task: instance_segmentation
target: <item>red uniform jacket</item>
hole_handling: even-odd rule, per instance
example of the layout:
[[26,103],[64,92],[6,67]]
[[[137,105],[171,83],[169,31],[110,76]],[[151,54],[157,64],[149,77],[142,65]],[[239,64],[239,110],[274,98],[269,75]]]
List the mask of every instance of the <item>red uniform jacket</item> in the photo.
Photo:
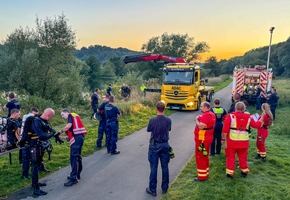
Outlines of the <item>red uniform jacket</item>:
[[[225,118],[223,129],[222,132],[227,134],[226,138],[226,142],[227,148],[248,148],[249,144],[249,139],[241,141],[236,140],[232,140],[230,137],[231,125],[232,127],[231,122],[232,122],[230,114]],[[248,122],[250,120],[249,126],[254,127],[252,128],[257,128],[261,127],[262,123],[259,121],[255,122],[250,116],[251,115],[246,113],[240,112],[232,112],[234,113],[230,113],[235,116],[236,120],[236,129],[242,131],[246,131]]]
[[198,119],[201,123],[203,123],[207,125],[206,129],[200,130],[196,125],[194,132],[195,136],[195,140],[203,140],[201,141],[208,140],[213,140],[213,136],[214,128],[216,121],[216,117],[214,113],[210,111],[209,111],[201,114]]

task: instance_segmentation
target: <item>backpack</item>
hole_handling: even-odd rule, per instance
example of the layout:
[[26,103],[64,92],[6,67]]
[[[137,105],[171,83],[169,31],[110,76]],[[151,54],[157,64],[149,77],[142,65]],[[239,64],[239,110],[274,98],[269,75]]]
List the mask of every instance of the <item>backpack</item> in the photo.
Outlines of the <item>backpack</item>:
[[29,116],[25,121],[23,128],[23,130],[21,138],[19,142],[19,146],[24,148],[25,144],[29,144],[31,137],[31,133],[29,133],[30,131],[31,126],[34,119],[38,119],[37,117],[33,116]]
[[6,133],[7,127],[7,118],[5,117],[0,117],[0,135],[4,135]]

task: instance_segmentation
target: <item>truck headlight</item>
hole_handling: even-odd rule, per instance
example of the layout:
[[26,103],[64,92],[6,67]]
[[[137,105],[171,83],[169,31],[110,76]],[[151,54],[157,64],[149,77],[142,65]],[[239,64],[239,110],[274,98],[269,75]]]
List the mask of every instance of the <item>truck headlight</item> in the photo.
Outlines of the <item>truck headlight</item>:
[[189,107],[191,107],[195,104],[192,102],[188,102],[187,105]]

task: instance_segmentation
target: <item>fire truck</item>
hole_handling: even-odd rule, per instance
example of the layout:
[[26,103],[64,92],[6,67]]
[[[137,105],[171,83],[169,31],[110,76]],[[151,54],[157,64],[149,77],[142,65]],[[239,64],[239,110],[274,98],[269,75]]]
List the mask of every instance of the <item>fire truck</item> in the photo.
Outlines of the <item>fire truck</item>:
[[241,99],[244,100],[249,101],[247,102],[252,103],[256,102],[256,96],[258,87],[260,87],[261,91],[265,92],[269,91],[271,86],[272,82],[273,73],[271,67],[268,71],[268,75],[267,73],[266,66],[264,65],[257,65],[253,68],[241,67],[236,66],[234,69],[233,74],[232,95],[236,93],[240,93],[241,95]]
[[201,102],[206,101],[210,102],[214,93],[213,88],[205,85],[207,79],[203,80],[200,76],[200,68],[198,65],[186,63],[186,61],[182,58],[177,58],[168,56],[164,56],[160,54],[140,54],[142,55],[126,56],[123,61],[126,64],[133,62],[148,61],[163,61],[165,65],[164,64],[163,71],[163,81],[161,89],[145,89],[145,91],[150,92],[161,92],[161,100],[165,103],[166,107],[170,109],[183,110],[198,110]]

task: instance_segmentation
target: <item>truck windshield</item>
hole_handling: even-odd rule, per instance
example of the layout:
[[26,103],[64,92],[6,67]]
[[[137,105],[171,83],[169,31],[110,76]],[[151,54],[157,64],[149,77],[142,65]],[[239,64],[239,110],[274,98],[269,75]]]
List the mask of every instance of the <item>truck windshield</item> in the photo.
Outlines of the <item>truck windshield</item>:
[[167,71],[169,72],[165,73],[163,84],[180,85],[191,85],[193,82],[193,72],[191,71]]

